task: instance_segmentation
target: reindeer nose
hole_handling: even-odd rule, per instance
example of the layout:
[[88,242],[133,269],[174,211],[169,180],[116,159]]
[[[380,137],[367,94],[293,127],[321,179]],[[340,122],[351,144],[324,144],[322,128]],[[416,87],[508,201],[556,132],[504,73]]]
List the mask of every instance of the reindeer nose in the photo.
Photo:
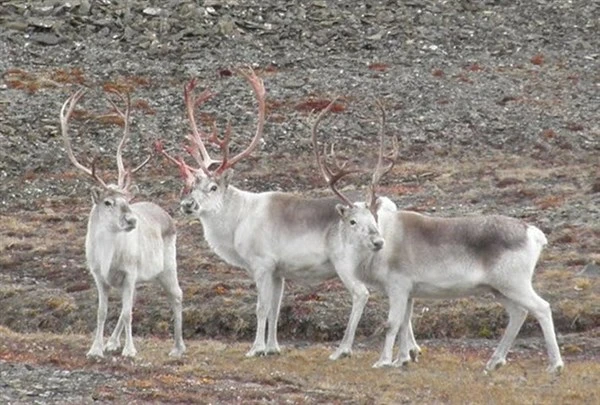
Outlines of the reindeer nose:
[[182,210],[186,213],[193,213],[197,206],[196,202],[192,199],[187,199],[182,201],[181,201],[180,205]]
[[137,224],[137,220],[135,217],[127,215],[124,219],[125,225],[125,227],[124,227],[126,231],[129,231],[134,230]]
[[373,244],[373,249],[374,251],[378,251],[381,250],[384,244],[384,240],[382,239],[377,239],[372,242]]

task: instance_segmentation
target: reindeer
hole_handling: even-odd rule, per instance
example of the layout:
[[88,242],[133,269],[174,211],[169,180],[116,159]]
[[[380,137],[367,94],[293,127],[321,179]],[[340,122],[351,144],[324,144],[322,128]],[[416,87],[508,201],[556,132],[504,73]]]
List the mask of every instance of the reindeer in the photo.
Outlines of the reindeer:
[[[353,274],[363,257],[381,249],[384,242],[379,233],[373,212],[387,204],[380,197],[373,206],[355,205],[336,188],[337,182],[357,170],[348,170],[339,164],[332,171],[318,154],[315,131],[312,138],[316,156],[321,172],[337,198],[310,199],[290,193],[274,192],[257,193],[240,190],[231,184],[233,167],[256,148],[262,136],[265,117],[265,89],[262,81],[252,70],[239,70],[252,87],[258,103],[257,129],[248,147],[233,157],[228,156],[231,128],[228,124],[224,138],[218,138],[214,123],[211,135],[200,131],[195,122],[194,109],[212,97],[212,93],[207,89],[198,96],[194,95],[195,79],[185,85],[184,98],[191,129],[188,151],[198,164],[198,168],[191,167],[181,158],[176,159],[159,146],[162,153],[179,167],[184,176],[188,192],[180,202],[183,213],[197,216],[202,224],[205,239],[216,254],[229,264],[246,270],[255,282],[258,293],[256,310],[257,324],[255,340],[246,357],[281,353],[276,334],[285,278],[314,283],[339,276],[345,286],[352,293],[352,311],[342,342],[330,358],[334,360],[350,354],[357,325],[369,295],[367,288]],[[205,139],[220,148],[222,160],[212,160],[204,143]],[[396,206],[388,199],[388,206]]]
[[[486,374],[506,364],[506,356],[529,311],[533,314],[542,328],[550,361],[548,371],[560,373],[564,366],[556,339],[550,305],[535,292],[532,285],[534,269],[547,239],[541,230],[518,219],[498,215],[472,216],[453,218],[433,217],[409,211],[379,210],[378,223],[381,234],[386,242],[382,249],[370,255],[368,260],[362,262],[358,270],[361,282],[384,291],[389,299],[389,310],[384,347],[379,359],[372,367],[402,365],[419,352],[413,336],[410,320],[414,298],[444,299],[492,293],[505,308],[509,315],[509,323],[499,344],[485,367]],[[393,345],[400,331],[400,348],[397,359],[393,361]],[[373,181],[371,202],[376,198],[374,186],[377,182]]]
[[[182,292],[178,282],[176,262],[176,231],[174,222],[167,212],[154,203],[146,202],[131,203],[133,195],[130,189],[132,176],[147,163],[150,157],[133,170],[126,170],[122,158],[122,151],[129,135],[130,97],[114,89],[107,90],[126,104],[123,112],[107,94],[107,99],[116,113],[123,121],[124,130],[116,152],[118,173],[117,184],[106,184],[96,171],[94,161],[90,169],[80,163],[74,155],[68,133],[68,122],[78,102],[86,91],[79,90],[66,100],[60,111],[60,121],[65,149],[70,160],[76,167],[96,181],[101,186],[92,188],[92,208],[89,216],[85,246],[87,262],[97,287],[98,297],[97,325],[93,342],[86,357],[103,357],[105,351],[117,351],[121,345],[121,332],[125,329],[125,343],[121,356],[134,357],[136,353],[132,336],[132,310],[136,283],[156,279],[167,293],[174,317],[174,346],[169,356],[180,357],[186,350],[182,337]],[[121,290],[122,308],[115,328],[106,345],[103,344],[104,326],[107,314],[108,294],[111,286]]]

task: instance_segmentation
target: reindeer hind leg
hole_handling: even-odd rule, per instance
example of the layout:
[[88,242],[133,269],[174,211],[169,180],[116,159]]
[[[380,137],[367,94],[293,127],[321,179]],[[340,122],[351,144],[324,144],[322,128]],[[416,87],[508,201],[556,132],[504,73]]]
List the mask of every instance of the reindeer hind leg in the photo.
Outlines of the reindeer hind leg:
[[168,356],[175,357],[180,357],[187,350],[183,340],[182,331],[182,304],[183,294],[178,281],[175,251],[175,242],[170,243],[166,242],[167,249],[165,253],[165,269],[158,277],[158,281],[167,294],[170,305],[173,313],[174,325],[174,346]]

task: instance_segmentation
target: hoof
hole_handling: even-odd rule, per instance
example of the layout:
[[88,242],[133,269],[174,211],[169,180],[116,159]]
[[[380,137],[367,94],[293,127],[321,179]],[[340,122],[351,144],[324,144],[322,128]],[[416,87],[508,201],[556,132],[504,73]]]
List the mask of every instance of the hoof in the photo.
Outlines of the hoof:
[[86,357],[90,359],[100,359],[104,358],[104,355],[102,350],[92,349],[86,354]]
[[131,348],[129,349],[124,349],[122,353],[121,354],[122,357],[131,358],[132,358],[136,357],[137,353],[136,349],[135,348]]
[[484,374],[489,374],[495,371],[506,364],[506,360],[504,359],[496,359],[492,358],[486,365],[486,366],[484,370]]
[[409,352],[409,354],[411,361],[417,363],[419,360],[419,356],[420,356],[422,352],[420,348],[418,346],[417,348],[411,349]]
[[549,373],[557,375],[561,375],[564,370],[564,363],[561,361],[555,364],[548,367],[546,371]]
[[392,366],[397,367],[407,367],[411,361],[411,359],[409,358],[405,358],[403,359],[399,359],[395,360],[392,364]]
[[329,359],[333,361],[343,358],[347,357],[351,357],[353,351],[344,349],[345,350],[337,350],[329,356]]
[[108,341],[105,347],[105,349],[106,351],[111,353],[114,352],[118,352],[121,347],[122,346],[118,343]]
[[182,357],[186,350],[186,348],[184,347],[182,348],[173,348],[169,353],[169,357],[178,358]]
[[394,365],[391,361],[387,360],[380,360],[373,364],[372,368],[380,368],[389,367],[393,367]]
[[252,349],[248,352],[246,353],[245,357],[251,358],[252,357],[261,357],[266,355],[267,354],[264,348],[262,349]]

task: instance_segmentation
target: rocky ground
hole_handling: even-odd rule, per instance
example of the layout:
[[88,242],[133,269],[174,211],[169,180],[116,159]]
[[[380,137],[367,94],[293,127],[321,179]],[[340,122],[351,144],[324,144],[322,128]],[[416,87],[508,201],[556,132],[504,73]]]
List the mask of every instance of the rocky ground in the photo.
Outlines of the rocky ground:
[[[79,86],[91,88],[72,127],[75,151],[83,162],[95,156],[103,177],[114,180],[114,153],[120,129],[107,115],[101,88],[112,85],[130,89],[133,100],[132,141],[126,149],[127,162],[141,162],[155,140],[163,140],[168,148],[178,151],[188,130],[181,88],[192,76],[219,93],[199,117],[203,123],[215,119],[221,128],[228,119],[234,127],[233,151],[244,147],[254,132],[255,104],[247,84],[235,74],[234,67],[251,64],[263,79],[267,89],[268,111],[264,143],[252,157],[238,166],[234,184],[250,191],[279,190],[317,195],[327,194],[313,162],[309,139],[309,111],[321,108],[334,96],[340,96],[340,109],[323,124],[323,140],[335,141],[341,154],[367,165],[374,163],[378,118],[375,99],[381,100],[388,114],[386,132],[400,138],[401,159],[380,190],[402,207],[444,216],[474,213],[505,213],[535,223],[547,234],[550,244],[541,259],[534,286],[551,302],[563,350],[598,356],[598,347],[591,343],[600,324],[600,281],[594,274],[600,261],[600,3],[596,1],[381,1],[343,2],[323,0],[300,2],[220,0],[198,1],[11,1],[0,3],[0,285],[0,325],[18,333],[41,332],[89,334],[94,328],[95,289],[84,264],[83,241],[89,205],[89,182],[67,160],[60,137],[57,115],[64,100]],[[181,283],[185,293],[185,339],[249,340],[254,332],[254,287],[243,272],[226,266],[204,246],[200,224],[182,216],[177,209],[181,184],[175,169],[157,157],[136,178],[140,196],[163,205],[177,221],[179,230],[178,252]],[[0,352],[1,397],[4,402],[81,403],[92,380],[110,386],[115,376],[103,370],[73,370],[45,365],[39,367],[10,358],[11,346],[6,343]],[[315,286],[287,285],[279,336],[286,341],[333,342],[341,338],[349,310],[349,296],[337,281]],[[416,307],[415,327],[418,339],[497,338],[507,322],[502,310],[489,298],[445,303],[422,302]],[[135,334],[143,336],[169,337],[169,312],[157,287],[143,286],[137,298]],[[385,299],[374,293],[359,329],[359,344],[378,348],[386,308]],[[535,350],[543,346],[535,320],[527,320],[521,335],[533,337]],[[68,383],[73,397],[43,397]],[[364,189],[367,177],[348,182],[350,188]],[[110,317],[113,324],[117,311],[112,307]]]

